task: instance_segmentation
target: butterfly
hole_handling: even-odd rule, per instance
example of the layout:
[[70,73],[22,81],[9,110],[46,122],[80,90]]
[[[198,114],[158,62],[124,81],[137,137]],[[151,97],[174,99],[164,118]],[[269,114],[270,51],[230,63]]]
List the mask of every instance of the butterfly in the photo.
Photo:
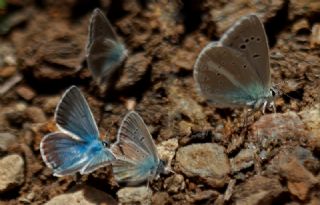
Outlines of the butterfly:
[[110,78],[117,68],[119,68],[127,56],[127,51],[124,45],[119,40],[109,21],[100,9],[96,8],[93,12],[90,23],[89,30],[88,40],[87,44],[86,55],[88,66],[95,80],[100,84],[107,81]]
[[225,33],[218,42],[211,42],[201,51],[194,65],[194,78],[198,87],[203,95],[218,107],[237,107],[248,106],[257,109],[261,108],[264,114],[267,105],[275,110],[274,99],[278,92],[271,86],[269,62],[269,48],[265,30],[263,24],[255,14],[251,14],[242,18],[231,27]]
[[109,165],[115,158],[111,151],[106,146],[106,142],[101,141],[99,138],[99,132],[92,113],[84,97],[76,86],[72,86],[66,90],[61,100],[56,109],[55,116],[56,123],[60,131],[48,134],[42,140],[40,144],[40,149],[42,158],[46,165],[53,170],[55,176],[59,176],[70,175],[79,172],[82,174],[87,174],[103,166]]
[[134,185],[139,184],[147,180],[149,182],[156,178],[162,173],[166,173],[165,162],[159,158],[155,144],[142,118],[135,111],[131,111],[125,116],[119,129],[117,137],[117,141],[111,147],[112,152],[113,152],[117,159],[117,160],[112,162],[112,166],[113,172],[115,178],[118,183],[125,183],[130,185]]

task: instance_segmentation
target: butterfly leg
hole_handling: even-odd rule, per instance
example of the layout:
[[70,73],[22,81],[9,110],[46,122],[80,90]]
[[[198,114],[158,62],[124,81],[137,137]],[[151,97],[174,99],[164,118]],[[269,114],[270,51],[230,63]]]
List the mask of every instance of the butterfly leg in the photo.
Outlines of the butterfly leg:
[[270,103],[270,107],[272,107],[274,113],[276,113],[276,109],[275,104],[276,103],[272,102]]
[[262,109],[262,113],[265,114],[266,107],[268,103],[268,101],[265,101],[263,104]]

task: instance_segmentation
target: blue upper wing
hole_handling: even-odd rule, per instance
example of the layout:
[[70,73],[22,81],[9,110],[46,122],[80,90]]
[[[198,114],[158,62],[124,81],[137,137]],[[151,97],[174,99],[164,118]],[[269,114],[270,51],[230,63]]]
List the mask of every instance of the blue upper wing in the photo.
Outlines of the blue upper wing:
[[96,124],[90,109],[84,97],[76,86],[72,86],[65,92],[60,102],[57,107],[55,118],[59,128],[72,134],[84,141],[95,140],[99,138],[99,132]]
[[113,155],[109,149],[105,148],[100,140],[94,140],[90,142],[85,142],[74,138],[66,133],[57,132],[46,135],[42,140],[40,145],[40,149],[42,157],[47,166],[53,170],[55,176],[60,176],[73,174],[79,171],[82,175],[93,171],[100,167],[105,166],[111,163],[111,161],[115,159]]

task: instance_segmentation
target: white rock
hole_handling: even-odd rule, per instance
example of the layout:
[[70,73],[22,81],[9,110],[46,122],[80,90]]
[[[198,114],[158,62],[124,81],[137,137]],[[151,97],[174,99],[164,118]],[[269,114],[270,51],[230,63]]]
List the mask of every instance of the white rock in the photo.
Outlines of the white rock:
[[16,154],[12,154],[4,157],[0,160],[0,193],[2,193],[22,184],[24,181],[24,161],[21,156]]
[[13,144],[17,142],[17,140],[16,136],[10,133],[0,133],[0,151],[7,151],[8,147],[9,147]]
[[145,186],[140,186],[142,187],[127,187],[120,189],[117,193],[119,204],[125,205],[136,204],[146,205],[151,204],[152,191]]
[[177,149],[179,145],[178,143],[178,139],[174,138],[162,142],[157,145],[157,149],[160,159],[164,160],[165,161],[167,166],[170,167],[171,167],[171,162],[175,155],[176,149]]

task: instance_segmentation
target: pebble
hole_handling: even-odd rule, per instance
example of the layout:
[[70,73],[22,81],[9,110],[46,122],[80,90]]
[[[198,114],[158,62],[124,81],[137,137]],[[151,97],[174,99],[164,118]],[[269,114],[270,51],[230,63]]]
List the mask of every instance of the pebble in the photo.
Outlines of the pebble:
[[17,137],[14,135],[10,133],[7,133],[3,132],[5,133],[0,133],[0,152],[4,152],[7,151],[10,146],[17,142]]
[[320,24],[318,23],[316,24],[314,24],[312,28],[310,40],[310,46],[311,48],[315,48],[319,46],[320,46]]
[[173,200],[172,200],[167,192],[156,192],[152,197],[152,205],[158,205],[173,204]]
[[39,102],[42,104],[43,111],[46,113],[50,114],[54,113],[55,110],[57,106],[61,99],[61,97],[59,94],[58,96],[54,96],[46,97]]
[[245,182],[244,183],[239,185],[240,186],[236,186],[233,194],[231,198],[232,200],[238,202],[235,204],[240,205],[253,205],[268,204],[272,204],[273,200],[282,193],[284,192],[284,190],[281,185],[279,180],[275,177],[271,178],[269,178],[262,176],[257,175],[250,178]]
[[32,100],[36,95],[35,91],[31,88],[27,86],[22,86],[24,85],[17,87],[16,90],[17,94],[24,99],[28,101]]
[[[190,196],[190,202],[194,204],[196,204],[196,202],[212,201],[218,197],[219,196],[219,192],[212,190],[203,190],[205,191],[195,192],[197,193],[192,193]],[[209,202],[208,204],[210,204]]]
[[180,170],[189,177],[194,177],[198,176],[206,181],[210,186],[215,187],[222,187],[227,181],[227,176],[230,172],[230,167],[228,159],[225,153],[224,147],[214,143],[204,143],[202,144],[194,144],[183,147],[178,150],[176,156],[176,162],[178,170]]
[[157,145],[157,149],[159,156],[159,158],[165,161],[167,167],[171,167],[171,163],[174,156],[175,156],[176,150],[178,147],[179,146],[178,141],[176,138],[173,138],[165,141],[163,141]]
[[277,156],[276,160],[275,158],[277,164],[275,165],[278,167],[278,171],[280,175],[287,179],[287,184],[289,192],[297,197],[302,201],[307,199],[310,190],[318,183],[318,179],[302,165],[298,159],[290,153],[288,152],[282,152]]
[[147,188],[149,187],[143,186],[139,187],[127,187],[120,189],[117,193],[119,204],[124,205],[134,204],[139,205],[146,205],[151,204],[152,192],[153,191]]
[[51,200],[44,204],[47,205],[52,205],[71,204],[92,205],[100,204],[107,205],[115,205],[117,204],[116,200],[106,193],[91,187],[87,186],[84,187],[76,191],[75,192],[62,194],[52,198]]
[[3,157],[0,161],[0,193],[3,193],[11,189],[21,185],[24,181],[24,161],[23,159],[20,155],[14,154]]
[[165,189],[170,193],[178,193],[180,191],[185,189],[185,184],[183,175],[177,174],[174,175],[169,177],[165,179],[164,186]]
[[26,114],[29,120],[30,118],[31,122],[36,123],[43,123],[47,121],[47,119],[42,109],[38,107],[32,106],[31,106],[26,109]]
[[317,147],[320,149],[320,104],[317,104],[311,108],[304,110],[299,113],[299,115],[309,131],[311,132],[312,136],[310,136],[310,141],[311,139],[310,146],[312,147],[316,146]]
[[249,167],[253,166],[254,162],[254,150],[250,149],[244,149],[240,151],[234,158],[230,159],[230,163],[232,172],[237,172],[243,169],[249,168]]
[[308,137],[309,133],[306,129],[305,125],[299,117],[295,112],[288,112],[286,113],[278,113],[265,115],[263,116],[251,126],[252,132],[250,141],[257,144],[260,144],[261,147],[265,149],[269,149],[276,146],[280,146],[288,141],[298,141]]

